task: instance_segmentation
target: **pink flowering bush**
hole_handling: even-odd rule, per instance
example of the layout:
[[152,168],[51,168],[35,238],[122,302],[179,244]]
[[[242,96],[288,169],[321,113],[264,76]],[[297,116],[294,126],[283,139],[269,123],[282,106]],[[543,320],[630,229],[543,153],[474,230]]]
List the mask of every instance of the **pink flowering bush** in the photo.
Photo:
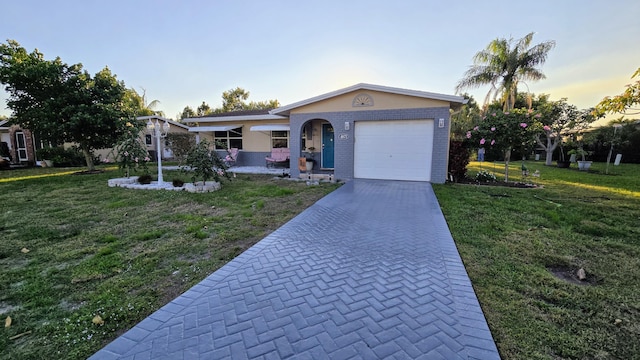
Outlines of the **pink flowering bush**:
[[535,113],[526,109],[512,109],[510,112],[504,112],[498,111],[483,117],[483,123],[475,127],[471,130],[467,131],[466,137],[473,148],[483,147],[487,145],[498,150],[504,155],[505,163],[505,181],[508,181],[508,167],[512,150],[518,149],[524,154],[535,142],[535,138],[536,134],[539,130],[538,122],[534,121]]
[[[186,158],[186,162],[187,168],[183,168],[183,172],[190,172],[192,176],[191,179],[194,184],[199,180],[205,182],[211,179],[219,183],[224,178],[229,180],[231,179],[227,171],[228,167],[224,160],[218,156],[217,152],[213,148],[213,144],[212,144],[206,140],[202,140],[189,152]],[[224,147],[222,143],[217,143],[217,147]]]

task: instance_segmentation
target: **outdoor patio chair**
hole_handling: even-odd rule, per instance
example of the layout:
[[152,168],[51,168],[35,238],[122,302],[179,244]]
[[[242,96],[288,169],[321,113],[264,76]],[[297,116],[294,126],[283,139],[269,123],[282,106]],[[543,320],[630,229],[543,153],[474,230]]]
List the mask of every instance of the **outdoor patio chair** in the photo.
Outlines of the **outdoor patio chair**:
[[231,148],[227,150],[227,155],[224,160],[225,164],[229,167],[235,165],[237,161],[237,158],[239,153],[239,149],[237,148]]
[[273,148],[270,156],[265,157],[267,167],[271,166],[275,168],[275,165],[284,165],[285,167],[289,167],[290,153],[290,148]]

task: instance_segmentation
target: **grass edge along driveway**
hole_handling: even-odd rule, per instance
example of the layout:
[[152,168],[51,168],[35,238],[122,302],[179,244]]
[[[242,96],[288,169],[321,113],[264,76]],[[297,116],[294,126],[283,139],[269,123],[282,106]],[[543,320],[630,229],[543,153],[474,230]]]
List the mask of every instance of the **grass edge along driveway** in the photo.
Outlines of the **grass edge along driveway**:
[[[532,181],[545,187],[540,189],[519,189],[456,184],[434,185],[435,191],[503,359],[640,359],[640,241],[640,165],[624,164],[619,167],[612,167],[610,175],[604,175],[605,164],[594,163],[593,172],[586,173],[575,170],[546,167],[539,162],[527,162],[530,172],[540,171],[541,176]],[[502,164],[480,163],[470,163],[470,176],[482,169],[495,172],[500,180]],[[583,268],[587,277],[584,281],[577,281],[575,272]],[[521,163],[512,163],[510,174],[519,174]]]
[[[112,169],[98,175],[72,175],[73,169],[26,169],[0,172],[0,320],[11,318],[10,327],[2,327],[0,338],[0,359],[31,359],[50,358],[83,359],[210,274],[338,186],[334,183],[308,187],[305,183],[274,179],[267,175],[238,175],[233,181],[224,183],[220,191],[204,194],[168,191],[146,191],[107,187],[107,179],[121,176],[120,172]],[[170,181],[177,177],[188,182],[188,175],[167,171],[164,177]]]

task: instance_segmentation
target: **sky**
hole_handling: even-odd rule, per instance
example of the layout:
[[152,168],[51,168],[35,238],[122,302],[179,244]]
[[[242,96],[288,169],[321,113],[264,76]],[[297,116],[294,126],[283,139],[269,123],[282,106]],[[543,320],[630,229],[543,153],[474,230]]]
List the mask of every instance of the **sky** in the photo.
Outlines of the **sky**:
[[[238,86],[250,92],[250,101],[276,100],[285,105],[359,83],[366,83],[446,94],[455,94],[455,86],[472,63],[473,56],[495,38],[520,38],[530,32],[535,32],[533,43],[554,40],[556,45],[541,68],[547,79],[526,84],[530,92],[549,94],[552,100],[564,98],[581,109],[595,106],[603,97],[621,93],[640,64],[640,0],[594,0],[484,1],[334,0],[310,1],[288,0],[173,0],[49,1],[22,0],[0,2],[0,41],[16,40],[30,52],[37,48],[48,59],[59,57],[68,64],[81,63],[92,75],[107,66],[129,87],[141,93],[144,89],[148,101],[157,100],[166,117],[175,118],[187,106],[195,108],[205,100],[212,108],[221,106],[221,93]],[[481,104],[489,86],[467,91]],[[7,93],[0,90],[0,115],[11,115],[6,106]]]

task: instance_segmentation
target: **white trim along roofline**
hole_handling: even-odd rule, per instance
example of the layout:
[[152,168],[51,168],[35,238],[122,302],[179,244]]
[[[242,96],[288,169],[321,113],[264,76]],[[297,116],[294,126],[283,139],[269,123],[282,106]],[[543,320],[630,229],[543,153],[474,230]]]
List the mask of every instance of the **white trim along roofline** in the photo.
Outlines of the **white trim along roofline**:
[[227,124],[229,125],[209,126],[205,126],[189,127],[189,132],[206,132],[223,131],[227,131],[243,127],[243,125],[237,124]]
[[189,126],[175,121],[170,119],[164,118],[159,116],[155,116],[151,115],[153,116],[144,116],[138,117],[135,119],[140,120],[145,120],[143,121],[154,119],[159,119],[157,120],[168,122],[170,125],[180,127],[185,129],[189,129]]
[[290,125],[288,124],[266,124],[264,125],[259,125],[251,126],[250,131],[290,131]]
[[188,118],[182,119],[186,123],[214,123],[218,122],[239,121],[265,120],[285,120],[289,118],[283,116],[268,114],[263,114],[261,115],[246,115],[230,116],[208,117]]
[[294,103],[271,110],[269,113],[275,115],[288,115],[292,109],[304,106],[351,92],[363,90],[376,91],[423,98],[446,101],[458,105],[462,105],[467,103],[467,100],[460,96],[450,95],[398,88],[364,83],[360,83],[355,85],[327,93]]

